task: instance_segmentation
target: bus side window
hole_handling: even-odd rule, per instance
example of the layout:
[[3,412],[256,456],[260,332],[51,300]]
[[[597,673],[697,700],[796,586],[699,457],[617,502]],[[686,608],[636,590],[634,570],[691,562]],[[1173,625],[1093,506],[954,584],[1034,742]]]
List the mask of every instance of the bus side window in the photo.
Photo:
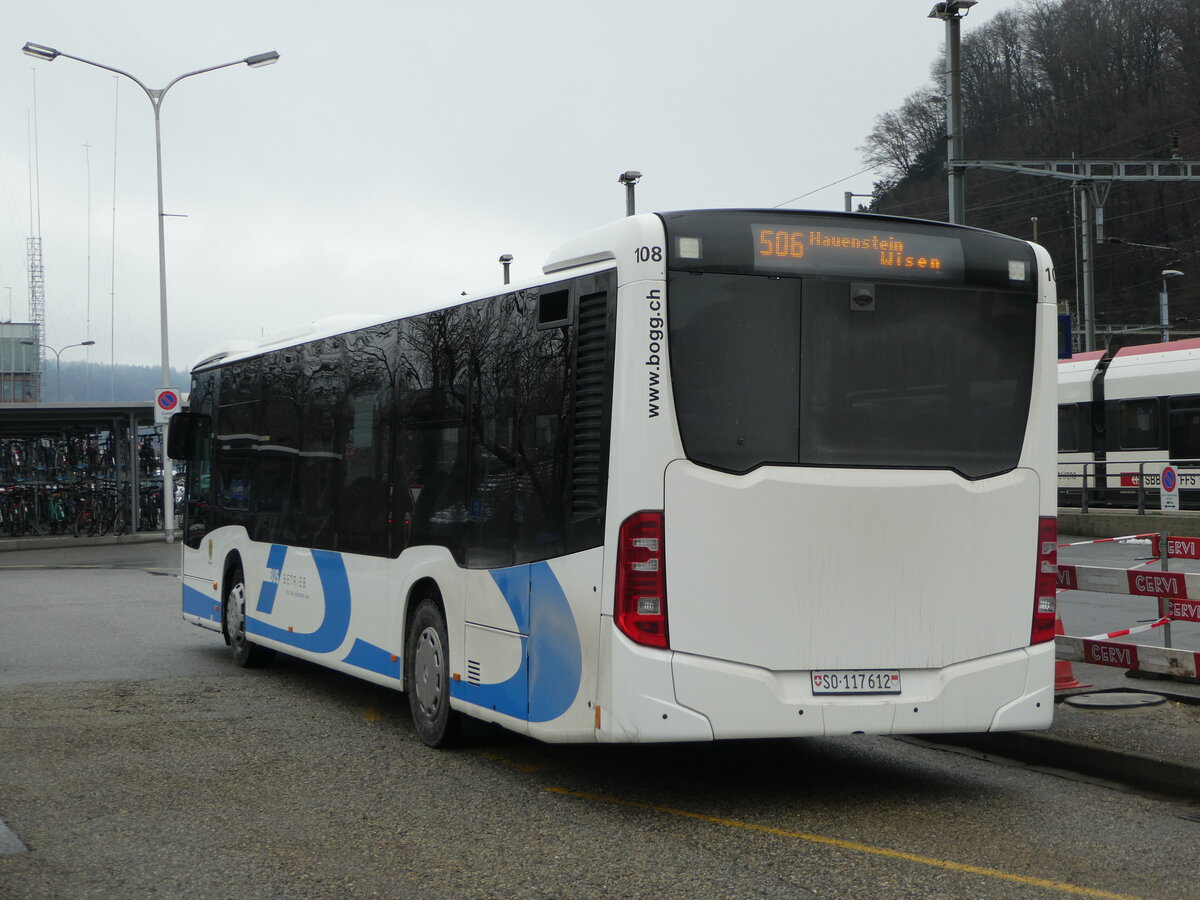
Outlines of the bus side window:
[[338,442],[341,448],[340,494],[336,518],[338,550],[384,556],[389,552],[388,527],[389,484],[392,464],[392,423],[394,415],[393,386],[389,362],[396,340],[397,329],[394,323],[361,330],[350,335],[346,352],[347,394],[341,408]]

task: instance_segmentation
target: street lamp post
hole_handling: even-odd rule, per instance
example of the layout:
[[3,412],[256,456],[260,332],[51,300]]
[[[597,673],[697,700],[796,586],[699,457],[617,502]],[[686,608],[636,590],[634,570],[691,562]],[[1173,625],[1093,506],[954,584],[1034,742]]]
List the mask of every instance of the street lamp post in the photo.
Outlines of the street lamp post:
[[956,164],[963,158],[963,139],[961,117],[960,76],[960,21],[979,0],[945,0],[936,4],[927,17],[944,20],[946,27],[945,37],[946,51],[946,96],[947,112],[946,119],[948,186],[949,192],[949,223],[965,224],[964,170]]
[[1170,333],[1168,307],[1168,299],[1167,280],[1171,278],[1183,276],[1184,272],[1174,269],[1166,269],[1161,271],[1162,279],[1162,290],[1160,294],[1160,322],[1162,329],[1162,340],[1164,343],[1170,341]]
[[[110,66],[59,51],[48,46],[27,42],[22,49],[25,54],[46,61],[52,61],[61,56],[129,78],[145,92],[153,107],[155,130],[156,150],[160,306],[161,379],[163,388],[171,388],[169,367],[163,196],[160,109],[166,94],[176,83],[192,76],[242,64],[255,68],[273,64],[280,58],[275,50],[188,72],[176,77],[161,89],[151,89],[130,73]],[[174,542],[174,480],[170,465],[163,462],[163,494],[165,542]],[[168,425],[163,425],[163,445],[165,454]]]
[[[68,349],[75,347],[82,347],[93,346],[96,342],[93,340],[88,340],[83,342],[67,345],[57,350],[45,344],[46,348],[55,354],[56,358],[56,398],[58,402],[62,402],[61,381],[61,353]],[[33,342],[27,342],[32,345]]]
[[634,170],[629,170],[620,175],[618,181],[626,186],[626,216],[631,216],[635,215],[635,186],[642,177],[642,173]]

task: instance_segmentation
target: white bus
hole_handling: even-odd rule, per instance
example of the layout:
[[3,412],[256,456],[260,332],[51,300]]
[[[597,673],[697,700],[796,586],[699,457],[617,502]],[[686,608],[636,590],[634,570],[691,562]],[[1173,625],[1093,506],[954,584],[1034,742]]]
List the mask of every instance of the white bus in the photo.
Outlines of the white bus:
[[420,315],[352,326],[344,320],[266,343],[229,345],[194,366],[189,411],[171,421],[171,454],[188,462],[183,561],[183,618],[223,635],[239,665],[255,665],[279,650],[407,693],[419,738],[440,747],[468,715],[546,741],[683,741],[780,736],[952,732],[1045,728],[1052,717],[1056,555],[1054,448],[1056,315],[1048,255],[1033,244],[974,229],[898,218],[774,210],[717,210],[634,215],[566,243],[545,262],[544,278]]

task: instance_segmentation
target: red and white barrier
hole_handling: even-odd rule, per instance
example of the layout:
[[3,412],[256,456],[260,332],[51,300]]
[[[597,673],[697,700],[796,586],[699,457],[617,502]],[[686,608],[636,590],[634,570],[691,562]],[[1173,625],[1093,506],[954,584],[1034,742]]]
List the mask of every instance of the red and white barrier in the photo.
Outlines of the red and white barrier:
[[1173,619],[1169,616],[1164,616],[1152,623],[1139,626],[1091,636],[1088,640],[1101,640],[1121,637],[1143,632],[1157,628],[1170,623]]
[[1067,565],[1059,564],[1058,569],[1058,590],[1074,590],[1164,598],[1167,607],[1162,611],[1174,621],[1200,622],[1200,573],[1189,573]]
[[1095,639],[1060,636],[1056,638],[1056,659],[1151,672],[1179,677],[1196,678],[1200,669],[1200,652]]
[[[1058,564],[1057,589],[1132,595],[1159,598],[1161,617],[1152,623],[1088,637],[1076,637],[1056,634],[1056,660],[1071,662],[1081,662],[1193,679],[1200,677],[1200,652],[1166,647],[1142,645],[1113,640],[1171,625],[1172,621],[1200,622],[1200,574],[1142,569],[1148,562],[1141,562],[1129,568],[1120,568]],[[1153,533],[1058,545],[1064,547],[1095,543],[1124,542],[1149,538],[1154,558],[1159,559],[1165,538],[1167,558],[1200,559],[1200,538],[1175,538]],[[1171,644],[1168,627],[1165,644]]]
[[1133,535],[1107,538],[1094,539],[1069,543],[1063,543],[1057,544],[1057,548],[1073,547],[1085,545],[1115,542],[1124,542],[1142,539],[1154,538],[1156,535],[1151,533]]
[[[1192,537],[1175,537],[1167,536],[1167,543],[1168,557],[1184,559],[1200,559],[1200,538]],[[1149,536],[1151,540],[1151,551],[1155,558],[1161,557],[1161,535],[1155,534]]]

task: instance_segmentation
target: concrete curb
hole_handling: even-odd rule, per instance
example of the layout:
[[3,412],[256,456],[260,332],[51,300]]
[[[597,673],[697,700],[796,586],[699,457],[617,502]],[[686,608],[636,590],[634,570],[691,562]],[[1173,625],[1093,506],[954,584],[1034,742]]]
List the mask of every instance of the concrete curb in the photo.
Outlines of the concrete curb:
[[[25,536],[16,538],[0,538],[0,552],[42,550],[76,547],[90,547],[121,544],[164,542],[164,532],[160,530],[117,536],[112,535],[85,537],[76,537],[72,535]],[[180,541],[181,533],[176,531],[175,541]]]
[[937,735],[924,738],[931,743],[943,743],[1046,768],[1058,769],[1122,784],[1140,790],[1191,801],[1200,801],[1200,767],[1185,765],[1134,752],[1115,750],[1076,740],[1038,732],[1009,732],[1005,733]]
[[1200,511],[1186,511],[1175,513],[1162,513],[1156,509],[1139,516],[1136,511],[1099,509],[1093,509],[1085,514],[1078,511],[1059,508],[1058,513],[1058,533],[1093,538],[1117,537],[1136,534],[1167,532],[1174,535],[1200,535]]

